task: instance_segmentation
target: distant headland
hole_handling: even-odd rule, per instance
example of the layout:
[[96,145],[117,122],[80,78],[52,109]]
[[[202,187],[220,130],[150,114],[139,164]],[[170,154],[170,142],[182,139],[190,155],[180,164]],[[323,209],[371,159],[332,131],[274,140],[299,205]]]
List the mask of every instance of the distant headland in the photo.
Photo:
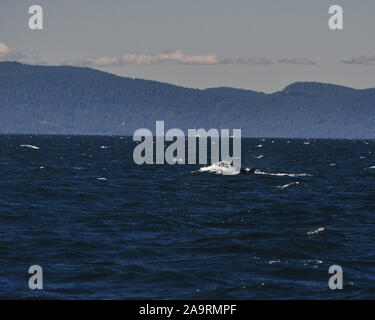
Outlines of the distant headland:
[[375,89],[367,89],[359,90],[337,85],[312,82],[299,82],[291,84],[281,91],[269,94],[248,90],[222,87],[202,90],[182,87],[160,82],[122,77],[93,69],[65,66],[45,66],[27,65],[16,62],[0,62],[0,133],[69,134],[101,134],[132,135],[137,128],[150,127],[158,120],[164,120],[170,127],[185,128],[242,128],[242,136],[262,137],[315,138],[375,138]]

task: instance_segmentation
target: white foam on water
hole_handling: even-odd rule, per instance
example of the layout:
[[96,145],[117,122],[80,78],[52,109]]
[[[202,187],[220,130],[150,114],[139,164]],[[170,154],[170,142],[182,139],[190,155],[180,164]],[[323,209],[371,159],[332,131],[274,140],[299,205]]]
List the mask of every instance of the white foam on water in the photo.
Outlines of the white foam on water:
[[336,166],[336,164],[334,163],[332,163],[328,166],[333,167],[331,166]]
[[314,235],[319,233],[325,231],[325,228],[324,227],[320,227],[316,229],[308,232],[307,231],[307,235]]
[[102,146],[99,148],[104,149],[108,149],[110,147],[106,146]]
[[206,172],[220,175],[235,175],[239,174],[239,170],[233,166],[232,166],[230,162],[226,161],[220,161],[209,166],[200,168],[197,172]]
[[322,260],[314,259],[309,259],[305,260],[303,260],[301,261],[305,264],[304,265],[314,264],[312,265],[318,265],[323,263],[323,261]]
[[100,178],[97,178],[97,180],[102,181],[107,181],[107,178],[102,178],[104,177]]
[[260,144],[255,147],[259,148],[262,148],[263,146],[264,145]]
[[375,166],[370,166],[369,169],[375,169]]
[[263,158],[265,156],[263,155],[255,156],[254,154],[254,158],[259,159]]
[[297,182],[293,182],[282,186],[278,186],[278,188],[282,189],[281,190],[289,187],[295,185],[299,185],[299,184],[298,180]]
[[[212,164],[213,165],[203,167],[201,168],[197,171],[193,171],[192,173],[201,172],[205,172],[217,174],[228,175],[236,175],[240,173],[240,170],[232,165],[232,163],[227,161],[220,161],[220,162]],[[286,176],[295,178],[296,177],[302,177],[311,176],[310,174],[304,173],[300,174],[288,173],[269,173],[261,171],[257,168],[254,172],[254,174],[261,175],[284,177]],[[287,187],[287,185],[283,186],[281,187]],[[245,170],[251,170],[246,168]],[[295,184],[297,183],[292,183]]]
[[297,177],[312,176],[312,175],[305,173],[300,174],[280,173],[269,173],[263,172],[259,170],[257,170],[256,169],[255,174],[264,175],[274,176],[278,176],[283,177],[281,176]]
[[40,148],[36,146],[32,145],[22,145],[19,147],[24,147],[36,150],[39,150]]

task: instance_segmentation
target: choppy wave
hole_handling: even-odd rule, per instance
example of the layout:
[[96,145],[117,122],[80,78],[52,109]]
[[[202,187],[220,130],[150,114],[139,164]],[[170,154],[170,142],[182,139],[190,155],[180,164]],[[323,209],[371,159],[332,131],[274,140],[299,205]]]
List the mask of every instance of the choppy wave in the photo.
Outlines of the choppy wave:
[[39,150],[40,148],[36,146],[32,145],[22,145],[19,147],[31,148],[29,149]]
[[[222,175],[236,175],[240,173],[240,170],[232,165],[231,162],[225,161],[220,161],[220,162],[212,164],[213,165],[203,167],[196,171],[194,172],[205,172]],[[261,175],[275,176],[282,177],[286,176],[295,178],[296,177],[302,177],[311,176],[310,174],[304,173],[299,174],[293,173],[272,173],[264,172],[258,169],[254,170],[254,174]],[[297,183],[295,183],[295,182],[288,185],[282,186],[280,187],[285,188]],[[247,167],[245,170],[249,170]]]
[[220,161],[209,166],[200,168],[197,172],[205,172],[217,174],[222,175],[236,175],[240,173],[238,169],[231,165],[231,163],[227,161]]
[[283,189],[287,188],[294,185],[299,185],[299,184],[298,180],[297,182],[293,182],[282,186],[278,186],[278,188]]
[[284,177],[282,176],[294,177],[303,177],[312,176],[311,174],[303,173],[299,174],[291,173],[269,173],[258,170],[257,171],[256,169],[255,174],[264,175],[275,176]]
[[[133,158],[134,143],[131,137],[79,136],[46,136],[0,135],[0,144],[4,147],[0,156],[0,205],[1,265],[5,266],[0,274],[0,282],[5,284],[0,291],[0,298],[101,299],[268,299],[332,299],[357,298],[370,299],[374,296],[372,252],[375,252],[372,230],[375,182],[375,142],[366,147],[362,141],[332,140],[311,140],[310,146],[303,145],[303,140],[276,140],[242,139],[242,167],[259,167],[255,174],[221,176],[223,169],[210,164],[173,166],[169,165],[135,165]],[[36,262],[53,275],[53,281],[48,281],[49,290],[36,293],[28,289],[23,276],[25,265],[34,264],[32,250],[38,258]],[[344,266],[346,281],[356,281],[351,288],[334,292],[327,287],[328,267],[333,263]],[[33,150],[19,145],[38,146],[41,150]],[[232,166],[226,173],[238,174]],[[253,157],[261,154],[265,156],[259,161]],[[262,142],[263,149],[254,148]],[[103,151],[100,146],[111,146]],[[337,167],[328,167],[335,162]]]
[[314,235],[319,233],[325,231],[325,228],[324,227],[320,227],[316,229],[308,232],[307,231],[307,235]]

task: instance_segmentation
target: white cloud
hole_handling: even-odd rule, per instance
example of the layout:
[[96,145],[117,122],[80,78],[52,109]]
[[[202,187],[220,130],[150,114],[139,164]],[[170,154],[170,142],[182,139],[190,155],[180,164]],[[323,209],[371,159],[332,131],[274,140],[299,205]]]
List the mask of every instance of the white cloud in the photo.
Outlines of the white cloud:
[[0,42],[0,60],[9,60],[9,59],[11,55],[11,53],[9,47],[4,43]]
[[25,55],[18,53],[10,51],[12,50],[4,43],[0,42],[0,61],[13,60],[13,61],[18,60],[23,60],[25,57]]
[[[148,65],[165,64],[188,65],[221,65],[234,64],[254,66],[258,65],[261,66],[271,65],[275,62],[270,59],[262,57],[243,57],[235,59],[230,58],[222,59],[215,54],[188,54],[181,50],[176,50],[167,52],[155,54],[137,53],[126,53],[120,57],[115,57],[105,56],[81,60],[67,60],[62,63],[62,65],[67,65],[89,67],[104,67],[130,65]],[[306,65],[317,65],[317,63],[308,59],[294,58],[285,58],[278,60],[278,63],[283,64]]]
[[159,64],[163,63],[186,64],[205,64],[207,65],[220,63],[220,59],[214,54],[203,54],[199,55],[195,54],[186,54],[181,50],[177,50],[154,55],[146,54],[139,54],[135,53],[125,54],[121,58],[124,63],[129,64],[141,65],[146,64]]
[[273,63],[273,61],[269,59],[265,58],[253,57],[243,57],[236,60],[237,63],[243,65],[269,65]]
[[317,65],[317,63],[311,60],[298,58],[283,58],[278,61],[278,63],[282,64],[286,64],[303,65]]
[[182,51],[184,50],[175,50],[167,52],[156,54],[132,53],[127,53],[120,57],[111,57],[105,56],[96,58],[92,58],[84,60],[67,60],[62,63],[64,65],[68,65],[90,67],[102,67],[128,65],[143,65],[166,64],[193,65],[216,65],[220,64],[223,65],[230,64],[253,65],[269,65],[273,63],[273,61],[266,58],[250,57],[244,57],[236,59],[226,58],[228,59],[221,59],[215,54],[187,54]]
[[105,56],[95,59],[89,59],[88,62],[94,65],[99,65],[97,66],[105,65],[109,65],[107,66],[114,65],[115,65],[119,63],[119,59],[115,57],[109,57]]
[[181,49],[169,52],[157,54],[128,53],[127,53],[120,57],[106,57],[108,56],[83,60],[68,60],[63,62],[64,65],[103,67],[111,66],[130,65],[139,65],[162,64],[171,64],[194,65],[212,65],[221,63],[220,59],[214,54],[185,54]]
[[355,57],[350,60],[345,60],[341,61],[342,63],[351,64],[368,65],[375,65],[375,55],[373,56],[365,56]]
[[121,64],[120,58],[103,56],[103,57],[96,58],[92,58],[85,60],[66,60],[61,64],[64,65],[76,66],[87,67],[99,67],[116,66]]
[[10,54],[8,53],[10,53],[10,49],[9,48],[5,43],[1,43],[0,41],[0,55]]

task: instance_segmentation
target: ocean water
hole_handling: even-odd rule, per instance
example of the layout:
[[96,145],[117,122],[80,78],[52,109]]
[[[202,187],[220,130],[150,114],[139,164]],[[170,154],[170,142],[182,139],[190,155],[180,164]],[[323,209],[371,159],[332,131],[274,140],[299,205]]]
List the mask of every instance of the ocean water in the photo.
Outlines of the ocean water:
[[[242,139],[242,166],[259,168],[254,175],[220,175],[213,167],[202,169],[203,165],[134,165],[132,156],[134,145],[130,137],[1,135],[0,140],[0,298],[107,299],[126,299],[141,298],[166,299],[375,299],[375,141],[266,139]],[[28,287],[28,267],[35,264],[43,268],[44,289],[31,291]],[[343,268],[344,290],[331,290],[328,286],[330,265],[339,265]]]

